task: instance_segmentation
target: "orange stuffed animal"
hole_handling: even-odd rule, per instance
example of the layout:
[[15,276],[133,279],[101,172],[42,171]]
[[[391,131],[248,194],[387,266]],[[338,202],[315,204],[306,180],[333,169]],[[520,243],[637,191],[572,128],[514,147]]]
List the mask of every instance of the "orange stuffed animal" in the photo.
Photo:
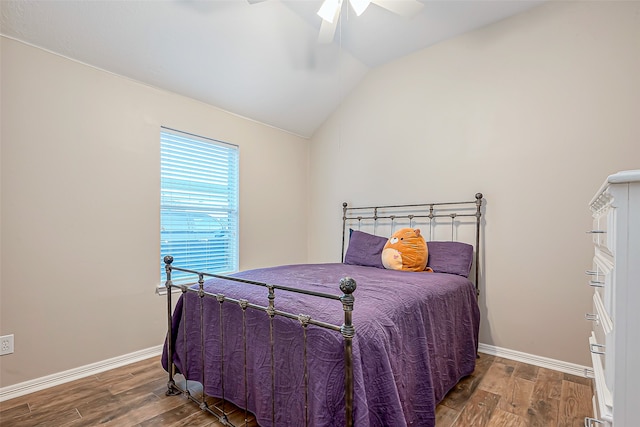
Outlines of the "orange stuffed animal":
[[431,268],[427,268],[428,250],[427,245],[424,239],[420,234],[420,229],[403,228],[394,233],[384,246],[382,253],[382,263],[386,269],[400,270],[417,272],[426,270],[432,272]]

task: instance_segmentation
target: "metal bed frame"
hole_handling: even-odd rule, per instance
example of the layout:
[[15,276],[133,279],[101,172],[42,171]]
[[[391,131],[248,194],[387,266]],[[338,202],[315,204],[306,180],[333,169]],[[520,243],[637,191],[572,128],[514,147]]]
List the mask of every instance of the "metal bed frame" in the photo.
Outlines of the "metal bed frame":
[[[307,345],[307,328],[311,325],[340,333],[344,339],[345,385],[345,414],[346,426],[353,427],[353,389],[354,385],[353,376],[352,341],[355,335],[355,328],[352,322],[352,315],[355,299],[353,294],[357,287],[355,280],[348,277],[343,278],[339,285],[342,295],[327,294],[215,274],[196,271],[173,266],[173,256],[165,256],[164,260],[167,279],[165,283],[167,299],[167,323],[168,327],[166,343],[168,375],[167,395],[183,395],[198,405],[203,410],[217,417],[218,421],[225,426],[235,426],[229,420],[225,405],[224,351],[223,339],[220,343],[221,364],[219,374],[222,386],[221,405],[211,405],[206,401],[205,386],[207,378],[202,365],[202,394],[200,398],[191,391],[186,376],[183,386],[176,382],[175,377],[177,369],[174,363],[172,308],[172,289],[180,289],[183,295],[189,292],[197,294],[199,303],[197,309],[200,315],[200,329],[201,351],[204,352],[205,333],[204,328],[203,302],[205,298],[213,298],[219,303],[221,308],[224,303],[236,304],[241,307],[243,320],[244,368],[244,426],[249,421],[247,382],[247,371],[246,310],[258,310],[267,313],[269,324],[271,391],[271,410],[272,424],[275,425],[275,373],[273,319],[277,316],[298,320],[302,329],[303,338],[305,426],[309,425],[308,418],[308,369],[306,357]],[[456,219],[462,217],[475,217],[475,286],[478,293],[478,275],[481,208],[483,195],[477,192],[474,201],[364,207],[348,207],[347,203],[343,203],[342,260],[344,260],[346,231],[348,223],[356,221],[359,227],[363,221],[373,221],[374,229],[378,221],[389,220],[393,229],[395,221],[409,220],[409,226],[421,218],[428,218],[430,238],[432,236],[434,221],[438,218],[447,218],[451,219],[452,241],[454,236]],[[277,309],[275,304],[276,298],[276,291],[303,294],[319,298],[341,301],[345,319],[341,325],[336,325],[318,321],[305,314],[295,314]],[[211,293],[204,290],[205,277],[226,280],[246,285],[266,288],[266,305],[257,304],[244,299],[233,298],[217,293]],[[197,284],[173,284],[171,276],[173,270],[189,273],[198,277]],[[221,337],[224,333],[224,317],[221,309],[218,321]],[[182,304],[183,316],[188,305]],[[388,213],[393,211],[401,211],[396,214]],[[407,213],[406,209],[411,209],[411,213]]]

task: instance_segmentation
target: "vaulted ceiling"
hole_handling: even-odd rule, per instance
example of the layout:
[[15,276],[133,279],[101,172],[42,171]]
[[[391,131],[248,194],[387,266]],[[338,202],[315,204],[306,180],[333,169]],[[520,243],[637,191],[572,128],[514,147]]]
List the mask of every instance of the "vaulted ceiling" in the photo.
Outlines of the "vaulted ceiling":
[[322,19],[316,14],[323,0],[93,0],[0,0],[0,32],[4,35],[110,72],[202,101],[236,114],[309,138],[369,70],[405,55],[468,31],[487,25],[538,5],[543,0],[419,0],[425,6],[411,17],[402,17],[374,4],[370,5],[360,17],[355,16],[345,0],[333,43],[327,44],[317,43]]

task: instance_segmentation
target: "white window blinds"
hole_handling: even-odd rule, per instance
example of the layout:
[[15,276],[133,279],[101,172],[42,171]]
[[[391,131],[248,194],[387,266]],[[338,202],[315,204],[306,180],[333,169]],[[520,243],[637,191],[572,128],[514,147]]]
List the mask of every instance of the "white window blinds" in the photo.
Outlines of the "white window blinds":
[[[226,273],[238,270],[238,146],[162,128],[161,133],[161,260],[167,255],[173,256],[175,266],[209,273]],[[186,274],[175,271],[172,275],[174,282],[184,281]],[[164,263],[161,263],[161,281],[166,281]]]

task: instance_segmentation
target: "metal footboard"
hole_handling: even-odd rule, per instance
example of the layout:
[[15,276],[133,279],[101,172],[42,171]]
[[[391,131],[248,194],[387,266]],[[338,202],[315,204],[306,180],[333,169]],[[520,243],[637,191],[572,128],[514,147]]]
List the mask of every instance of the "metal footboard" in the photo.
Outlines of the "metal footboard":
[[[166,283],[168,329],[166,342],[167,348],[167,369],[169,374],[167,395],[177,395],[182,394],[195,403],[203,410],[217,417],[220,423],[226,426],[234,426],[228,416],[225,397],[224,336],[225,331],[222,304],[236,304],[242,309],[242,340],[244,348],[244,370],[242,379],[244,388],[244,425],[248,424],[247,359],[246,317],[247,310],[257,310],[267,313],[269,324],[271,416],[272,425],[275,425],[276,415],[274,340],[273,320],[277,316],[298,320],[302,328],[303,340],[304,382],[304,425],[309,426],[308,400],[309,396],[307,353],[307,329],[310,325],[338,332],[342,335],[344,343],[345,386],[345,416],[347,426],[353,426],[354,381],[353,376],[352,341],[356,333],[352,320],[356,282],[351,278],[343,278],[339,285],[342,295],[334,295],[231,277],[194,271],[173,266],[173,257],[165,255],[164,260],[167,278]],[[183,294],[190,292],[198,294],[198,307],[188,309],[199,310],[200,322],[200,337],[202,394],[201,398],[191,393],[185,376],[185,386],[181,387],[175,380],[176,368],[174,361],[175,348],[173,342],[174,331],[172,313],[173,309],[172,292],[174,288],[180,289]],[[212,375],[219,375],[221,386],[220,405],[211,405],[206,401],[205,386],[207,382],[204,353],[205,343],[203,304],[205,298],[214,298],[220,306],[219,333],[221,338],[219,348],[221,364],[219,373]],[[344,313],[344,321],[340,326],[316,320],[305,314],[296,314],[276,309],[276,291],[303,294],[315,297],[341,301]],[[205,277],[227,280],[251,286],[265,287],[266,291],[266,305],[259,305],[244,299],[233,298],[222,294],[216,294],[205,291],[204,286]],[[194,274],[198,277],[198,286],[173,284],[171,274],[173,270]],[[182,307],[183,311],[188,310],[184,299]],[[188,359],[185,353],[182,360]],[[235,377],[232,381],[240,380]],[[187,351],[186,344],[183,351]]]

